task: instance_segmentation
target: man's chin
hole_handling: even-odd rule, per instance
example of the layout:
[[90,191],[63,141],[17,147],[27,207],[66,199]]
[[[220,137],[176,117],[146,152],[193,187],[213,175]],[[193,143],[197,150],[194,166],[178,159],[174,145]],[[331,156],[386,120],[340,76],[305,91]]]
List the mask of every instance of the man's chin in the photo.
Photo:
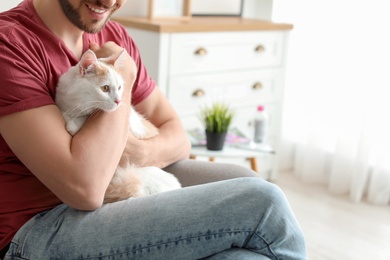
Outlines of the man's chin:
[[100,32],[103,28],[107,22],[106,20],[102,25],[102,22],[100,21],[94,21],[92,25],[90,26],[83,26],[85,27],[81,29],[88,33],[94,34]]

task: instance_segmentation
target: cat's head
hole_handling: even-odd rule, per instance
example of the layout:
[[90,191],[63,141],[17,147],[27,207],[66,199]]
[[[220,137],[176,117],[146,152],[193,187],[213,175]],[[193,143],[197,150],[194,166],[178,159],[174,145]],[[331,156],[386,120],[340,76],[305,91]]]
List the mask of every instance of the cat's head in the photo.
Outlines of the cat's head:
[[[60,77],[56,90],[56,96],[55,100],[60,110],[69,117],[73,117],[86,116],[91,114],[97,110],[112,111],[118,108],[121,103],[123,90],[123,80],[119,73],[115,70],[124,67],[126,63],[126,56],[124,52],[118,57],[98,58],[92,50],[87,50],[82,56],[78,64],[72,67]],[[135,81],[137,72],[136,63],[133,61],[133,67],[129,68],[129,73]]]
[[107,111],[111,111],[116,109],[122,101],[123,85],[123,79],[115,70],[115,66],[122,62],[121,61],[122,54],[117,58],[110,57],[103,59],[98,59],[93,51],[87,50],[82,56],[76,68],[78,69],[78,75],[76,75],[75,83],[79,81],[76,87],[81,88],[77,90],[82,98],[85,105],[95,108]]

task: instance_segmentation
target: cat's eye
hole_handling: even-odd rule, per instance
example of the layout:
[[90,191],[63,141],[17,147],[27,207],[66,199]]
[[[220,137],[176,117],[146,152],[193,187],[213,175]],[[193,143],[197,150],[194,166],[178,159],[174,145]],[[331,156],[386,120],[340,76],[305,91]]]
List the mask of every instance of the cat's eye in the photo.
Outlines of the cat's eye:
[[101,90],[104,92],[109,92],[109,86],[107,85],[105,85],[101,87]]

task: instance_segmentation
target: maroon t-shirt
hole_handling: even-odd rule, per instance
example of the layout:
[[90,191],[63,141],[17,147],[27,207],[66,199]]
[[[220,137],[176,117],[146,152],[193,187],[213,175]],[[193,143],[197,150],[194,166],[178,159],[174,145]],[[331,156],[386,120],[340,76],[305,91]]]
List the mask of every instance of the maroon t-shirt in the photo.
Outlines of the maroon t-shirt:
[[[33,7],[32,0],[24,0],[19,6],[6,12],[0,13],[0,117],[16,112],[47,105],[54,104],[55,89],[60,75],[67,71],[70,67],[78,63],[78,59],[65,45],[61,39],[51,32],[41,20]],[[0,249],[4,248],[10,241],[20,227],[33,216],[42,211],[52,208],[62,202],[36,178],[18,159],[0,135]],[[154,89],[156,84],[149,76],[141,60],[139,52],[134,42],[128,35],[126,29],[117,23],[109,21],[102,31],[96,34],[84,33],[83,39],[84,43],[83,52],[87,50],[90,42],[95,42],[101,45],[108,41],[113,41],[127,50],[137,64],[138,70],[137,79],[133,88],[132,100],[133,106],[145,99]]]

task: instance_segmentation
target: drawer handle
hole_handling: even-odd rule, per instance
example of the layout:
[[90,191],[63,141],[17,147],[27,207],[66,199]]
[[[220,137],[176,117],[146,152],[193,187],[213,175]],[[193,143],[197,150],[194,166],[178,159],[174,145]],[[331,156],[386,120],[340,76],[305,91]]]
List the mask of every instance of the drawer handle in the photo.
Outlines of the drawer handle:
[[201,47],[202,48],[198,48],[194,53],[196,55],[201,56],[205,56],[207,54],[207,50],[206,49]]
[[261,45],[256,46],[255,51],[259,53],[261,53],[265,51],[265,47],[264,46],[260,44]]
[[258,82],[256,82],[252,87],[253,90],[259,90],[263,88],[263,87],[262,83]]
[[196,90],[192,93],[193,98],[194,97],[201,97],[205,95],[205,94],[204,90],[200,89],[198,89]]

